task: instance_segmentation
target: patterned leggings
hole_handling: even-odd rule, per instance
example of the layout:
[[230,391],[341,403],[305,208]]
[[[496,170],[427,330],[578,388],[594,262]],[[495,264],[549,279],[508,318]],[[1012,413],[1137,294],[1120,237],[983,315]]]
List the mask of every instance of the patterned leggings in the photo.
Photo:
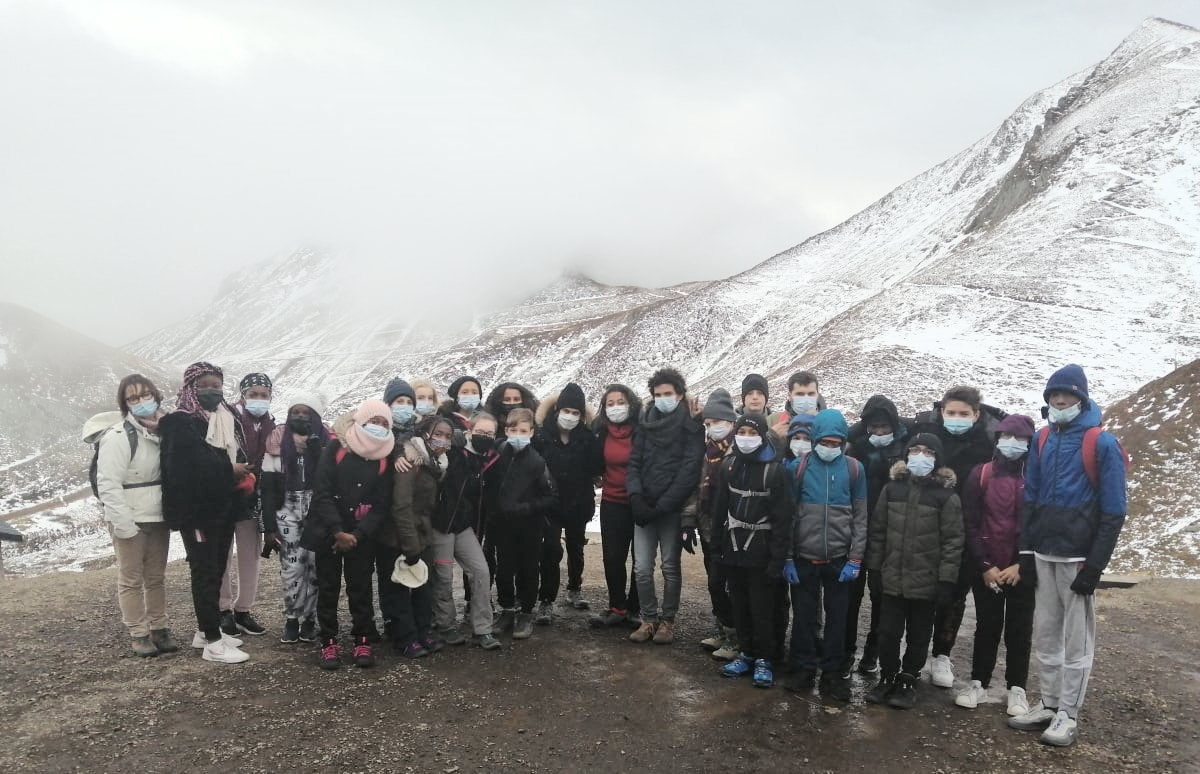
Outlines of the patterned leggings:
[[280,574],[284,597],[284,618],[309,619],[315,615],[317,603],[315,553],[300,546],[304,520],[312,498],[312,491],[286,492],[284,505],[277,514],[281,569]]

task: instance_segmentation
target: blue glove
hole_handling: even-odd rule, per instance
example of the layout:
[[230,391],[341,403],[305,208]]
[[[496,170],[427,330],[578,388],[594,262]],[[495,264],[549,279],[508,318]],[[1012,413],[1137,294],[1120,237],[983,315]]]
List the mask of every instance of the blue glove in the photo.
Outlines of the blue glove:
[[800,581],[799,575],[793,560],[787,560],[784,565],[783,570],[783,577],[789,585],[798,585]]
[[839,582],[851,582],[857,580],[861,571],[861,560],[847,560],[843,567],[839,576]]

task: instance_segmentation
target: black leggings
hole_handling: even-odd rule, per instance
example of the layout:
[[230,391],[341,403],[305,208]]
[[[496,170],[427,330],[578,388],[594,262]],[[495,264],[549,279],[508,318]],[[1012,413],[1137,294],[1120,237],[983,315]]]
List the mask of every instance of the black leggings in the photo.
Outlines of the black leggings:
[[1027,686],[1035,605],[1034,586],[1023,581],[1015,586],[1002,586],[1000,592],[995,592],[985,585],[980,575],[973,586],[977,622],[972,663],[972,680],[979,680],[985,688],[989,686],[1002,637],[1006,648],[1006,663],[1005,676],[1007,688]]
[[634,525],[631,505],[602,501],[600,507],[600,516],[603,564],[609,600],[607,605],[611,609],[634,613],[640,611],[640,606],[636,581],[631,570]]
[[343,575],[345,579],[348,605],[352,620],[352,636],[375,638],[378,633],[375,625],[372,588],[372,576],[375,565],[376,549],[369,541],[363,541],[346,553],[323,549],[316,554],[316,564],[318,595],[317,616],[322,641],[337,638],[339,629],[337,613]]
[[181,532],[191,576],[191,590],[198,628],[210,643],[221,639],[219,599],[220,586],[224,575],[234,532],[234,521],[229,521],[216,525],[211,525],[201,530],[185,528]]

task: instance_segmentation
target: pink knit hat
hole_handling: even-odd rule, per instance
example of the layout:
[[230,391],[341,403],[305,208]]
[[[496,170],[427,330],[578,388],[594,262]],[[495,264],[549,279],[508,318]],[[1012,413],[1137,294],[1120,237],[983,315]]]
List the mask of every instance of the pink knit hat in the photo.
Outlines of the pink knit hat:
[[353,416],[356,424],[364,424],[373,418],[378,417],[386,420],[388,428],[391,429],[392,417],[391,409],[382,400],[376,399],[367,399],[355,411]]

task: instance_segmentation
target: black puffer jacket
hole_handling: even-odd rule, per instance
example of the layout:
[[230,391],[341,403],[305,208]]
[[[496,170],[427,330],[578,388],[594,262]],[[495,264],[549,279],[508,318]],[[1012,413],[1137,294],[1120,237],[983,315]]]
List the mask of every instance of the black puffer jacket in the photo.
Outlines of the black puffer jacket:
[[[915,424],[912,420],[901,418],[894,403],[884,395],[875,395],[868,399],[860,415],[861,419],[849,429],[847,455],[859,460],[863,465],[868,479],[868,513],[873,514],[879,497],[890,478],[891,467],[896,462],[904,459],[907,440],[914,431]],[[877,447],[870,443],[869,424],[885,419],[894,429],[892,443],[884,447]]]
[[485,504],[489,517],[489,530],[509,520],[522,519],[546,519],[557,507],[557,495],[543,459],[532,446],[518,453],[507,443],[501,450],[498,462],[488,470],[485,480]]
[[961,497],[963,488],[974,466],[991,461],[995,447],[995,428],[1008,413],[992,406],[982,405],[979,418],[969,431],[961,435],[951,434],[945,429],[942,418],[942,405],[940,401],[935,403],[932,411],[922,412],[916,416],[916,433],[933,433],[942,441],[944,452],[943,463],[954,471],[957,482],[956,490]]
[[685,404],[681,403],[672,413],[664,415],[652,406],[645,413],[634,434],[632,452],[625,486],[631,497],[639,495],[661,515],[681,512],[686,502],[695,492],[699,486],[705,451],[705,438],[702,424],[690,415]]
[[432,520],[434,529],[445,534],[458,534],[467,529],[475,529],[477,536],[483,535],[486,528],[485,491],[488,470],[498,462],[499,456],[495,451],[482,456],[466,448],[465,444],[456,439],[453,447],[448,453],[448,467],[443,481],[441,494]]
[[779,454],[768,444],[761,453],[751,457],[735,452],[724,458],[719,467],[713,489],[713,508],[712,541],[721,564],[746,567],[760,567],[776,577],[780,574],[790,549],[793,510],[788,473],[776,458]]
[[558,426],[557,395],[547,397],[538,408],[537,417],[539,426],[532,445],[542,456],[555,483],[559,501],[552,518],[563,524],[589,521],[595,513],[595,477],[602,472],[596,469],[597,456],[602,454],[597,436],[590,428],[594,415],[589,407],[579,424],[568,433],[568,442],[564,443]]
[[210,445],[206,440],[208,422],[201,416],[180,412],[164,415],[159,424],[164,522],[173,530],[204,529],[234,521],[233,506],[235,497],[233,467],[226,451]]
[[[394,467],[391,459],[367,460],[347,449],[341,461],[337,460],[338,452],[342,447],[340,440],[333,438],[323,451],[316,472],[313,497],[305,523],[301,544],[304,548],[316,551],[329,549],[334,534],[340,531],[353,534],[359,541],[376,537],[381,530],[393,531],[391,513]],[[370,505],[370,509],[360,521],[355,514],[360,504]]]

